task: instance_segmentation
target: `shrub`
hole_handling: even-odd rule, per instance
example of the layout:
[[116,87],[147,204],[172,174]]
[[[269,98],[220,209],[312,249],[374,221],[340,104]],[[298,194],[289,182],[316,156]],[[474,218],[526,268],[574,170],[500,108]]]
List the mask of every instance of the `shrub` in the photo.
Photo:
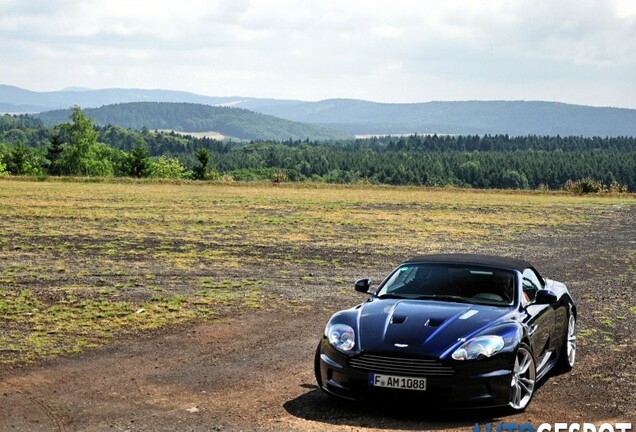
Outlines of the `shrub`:
[[610,184],[607,190],[610,193],[627,193],[628,189],[627,185],[621,184],[614,180]]
[[288,177],[286,172],[280,169],[273,172],[271,178],[272,182],[277,183],[287,182],[288,181]]
[[564,186],[564,190],[572,193],[581,194],[598,193],[603,191],[603,186],[601,182],[592,179],[588,177],[576,181],[568,180]]
[[186,169],[177,158],[162,156],[157,159],[158,160],[152,162],[150,170],[151,173],[151,177],[159,178],[182,179],[187,178],[189,174]]

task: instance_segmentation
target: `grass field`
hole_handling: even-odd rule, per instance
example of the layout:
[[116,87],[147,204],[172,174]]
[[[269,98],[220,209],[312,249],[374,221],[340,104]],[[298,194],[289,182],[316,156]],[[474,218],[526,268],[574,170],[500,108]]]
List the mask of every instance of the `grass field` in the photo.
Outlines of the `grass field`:
[[348,288],[356,275],[382,275],[402,259],[418,253],[494,250],[506,253],[506,243],[521,236],[546,236],[574,225],[592,224],[616,206],[636,203],[633,196],[576,196],[554,193],[547,194],[383,187],[341,187],[320,185],[212,184],[37,182],[0,180],[0,368],[81,350],[169,325],[198,320],[220,319],[253,308],[304,307],[307,292],[294,289],[302,285],[314,287],[314,300]]

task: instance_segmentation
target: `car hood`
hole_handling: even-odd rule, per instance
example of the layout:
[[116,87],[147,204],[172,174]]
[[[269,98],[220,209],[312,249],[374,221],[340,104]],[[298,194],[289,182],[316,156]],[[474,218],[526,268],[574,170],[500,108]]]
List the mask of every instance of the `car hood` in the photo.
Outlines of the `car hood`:
[[510,310],[509,308],[428,300],[374,300],[363,305],[358,311],[359,342],[361,351],[399,351],[405,353],[439,357],[459,342],[460,338],[467,338],[502,320]]

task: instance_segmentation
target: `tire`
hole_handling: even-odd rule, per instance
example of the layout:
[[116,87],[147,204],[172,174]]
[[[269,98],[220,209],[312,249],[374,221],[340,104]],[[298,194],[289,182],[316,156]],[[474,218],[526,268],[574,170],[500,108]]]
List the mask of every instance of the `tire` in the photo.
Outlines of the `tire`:
[[314,371],[316,380],[318,387],[322,389],[322,382],[320,364],[320,351],[321,343],[319,343],[316,350],[314,360]]
[[557,365],[557,370],[562,373],[571,371],[574,366],[576,357],[576,319],[571,309],[568,314],[566,333]]
[[529,346],[522,342],[518,348],[515,357],[511,382],[510,394],[510,398],[508,406],[508,410],[514,413],[519,413],[524,411],[527,407],[532,399],[536,385],[536,363],[532,352]]

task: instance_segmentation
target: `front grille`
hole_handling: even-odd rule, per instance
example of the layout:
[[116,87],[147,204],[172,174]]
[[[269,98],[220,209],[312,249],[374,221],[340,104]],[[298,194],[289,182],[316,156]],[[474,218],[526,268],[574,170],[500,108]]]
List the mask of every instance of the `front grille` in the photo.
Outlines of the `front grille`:
[[349,367],[368,371],[400,375],[413,376],[423,376],[421,377],[436,376],[445,377],[454,375],[454,369],[450,366],[444,366],[440,361],[429,359],[396,357],[392,357],[381,355],[365,354],[349,359]]

